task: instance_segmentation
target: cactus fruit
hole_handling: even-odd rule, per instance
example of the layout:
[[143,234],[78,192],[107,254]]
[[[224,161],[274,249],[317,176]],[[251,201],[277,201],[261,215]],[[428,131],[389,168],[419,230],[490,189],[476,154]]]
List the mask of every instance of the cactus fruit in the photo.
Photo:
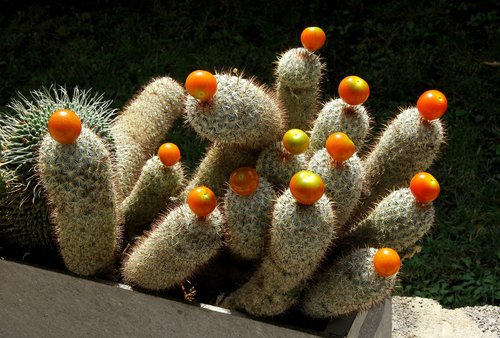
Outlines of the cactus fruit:
[[320,273],[306,290],[301,298],[298,308],[301,312],[312,318],[325,318],[341,316],[368,309],[390,296],[396,280],[396,275],[388,277],[382,277],[375,272],[373,260],[377,250],[373,248],[363,248],[355,251],[344,257],[339,258],[337,262],[327,267]]
[[123,276],[126,282],[139,287],[154,290],[168,289],[180,284],[186,279],[193,276],[213,258],[217,255],[223,244],[222,239],[222,216],[219,210],[215,209],[211,214],[204,218],[200,218],[193,213],[185,203],[173,210],[156,224],[148,235],[135,246],[123,266]]
[[434,161],[444,141],[444,129],[440,120],[424,121],[416,108],[410,108],[402,111],[387,127],[374,148],[363,162],[366,172],[366,185],[364,193],[368,196],[363,204],[368,207],[373,202],[385,195],[388,190],[401,187],[407,184],[415,173],[428,169]]
[[230,237],[227,244],[229,251],[237,257],[247,260],[256,260],[261,258],[264,248],[266,234],[271,223],[273,206],[276,199],[276,195],[270,183],[261,177],[256,191],[252,194],[248,196],[242,196],[230,190],[226,193],[224,201],[225,217]]
[[393,248],[398,251],[403,252],[412,246],[428,232],[433,224],[435,211],[431,203],[424,204],[418,203],[408,187],[394,191],[380,201],[373,210],[342,239],[342,246],[369,246],[378,247],[387,246]]
[[125,229],[128,234],[132,234],[136,232],[153,221],[159,213],[167,207],[169,203],[174,203],[184,183],[184,170],[180,162],[168,167],[163,164],[158,156],[154,156],[146,162],[138,179],[130,195],[123,201],[122,206],[125,222]]
[[162,142],[177,117],[182,113],[185,96],[184,89],[174,80],[168,77],[162,77],[153,80],[142,89],[126,107],[114,123],[112,127],[112,132],[116,141],[117,149],[116,155],[118,176],[120,184],[122,199],[129,195],[141,173],[141,169]]
[[110,107],[111,102],[103,100],[102,96],[76,88],[70,93],[63,87],[50,87],[36,91],[32,91],[28,97],[21,96],[9,103],[12,113],[0,120],[0,142],[2,146],[0,153],[1,166],[8,169],[14,173],[8,181],[9,189],[17,192],[8,194],[0,203],[0,213],[5,220],[2,224],[3,231],[0,235],[1,240],[27,249],[42,248],[49,249],[53,247],[50,224],[47,220],[48,210],[44,210],[46,202],[35,173],[36,157],[42,139],[47,132],[47,124],[50,117],[55,110],[62,109],[69,109],[77,113],[86,126],[102,138],[106,143],[107,147],[112,151],[114,142],[110,130],[110,126],[114,112]]
[[210,102],[200,102],[189,95],[186,100],[186,121],[201,136],[211,141],[227,145],[236,145],[253,149],[260,149],[273,142],[278,140],[284,128],[283,118],[281,108],[276,99],[270,91],[259,85],[253,80],[248,80],[241,77],[224,74],[217,74],[217,92]]
[[193,177],[181,194],[182,198],[187,197],[188,193],[195,187],[201,185],[209,186],[214,192],[216,196],[223,196],[227,186],[227,181],[232,171],[240,167],[254,167],[257,156],[253,151],[237,146],[232,146],[214,143],[208,150],[205,156],[195,172]]
[[266,177],[269,182],[279,188],[283,188],[287,186],[291,178],[296,172],[307,168],[307,160],[304,154],[296,155],[291,154],[287,151],[285,149],[282,142],[275,142],[261,152],[257,160],[256,168],[259,175]]
[[81,134],[75,143],[65,145],[57,143],[47,134],[43,140],[40,149],[37,168],[41,182],[45,188],[52,210],[52,219],[56,229],[56,234],[59,248],[66,267],[71,271],[80,275],[93,275],[107,270],[112,266],[118,245],[120,233],[119,226],[120,220],[120,213],[116,205],[116,198],[109,151],[99,137],[84,126]]
[[303,48],[296,48],[289,50],[281,55],[278,60],[276,71],[278,97],[283,104],[287,113],[287,123],[288,129],[295,128],[306,130],[310,129],[310,124],[314,119],[317,109],[317,103],[319,91],[319,84],[324,66],[317,55]]
[[316,173],[322,178],[325,184],[325,193],[332,202],[337,220],[337,226],[342,227],[350,217],[352,212],[359,201],[362,192],[364,172],[359,158],[355,153],[350,159],[346,160],[343,164],[335,165],[332,160],[326,149],[324,148],[315,153],[309,162],[308,170]]
[[327,140],[330,135],[335,132],[342,132],[348,135],[356,146],[356,151],[359,152],[363,147],[370,128],[370,119],[366,110],[362,105],[358,105],[354,106],[346,104],[342,99],[332,99],[323,106],[314,124],[311,134],[311,139],[310,150],[317,151],[324,147]]
[[223,305],[234,308],[243,309],[256,316],[270,316],[280,314],[292,306],[297,300],[301,290],[307,280],[319,266],[328,248],[332,243],[336,235],[337,229],[335,225],[333,210],[327,197],[323,196],[313,205],[306,206],[298,204],[288,188],[278,199],[274,208],[271,228],[269,234],[269,243],[261,265],[247,283],[230,295],[224,300]]

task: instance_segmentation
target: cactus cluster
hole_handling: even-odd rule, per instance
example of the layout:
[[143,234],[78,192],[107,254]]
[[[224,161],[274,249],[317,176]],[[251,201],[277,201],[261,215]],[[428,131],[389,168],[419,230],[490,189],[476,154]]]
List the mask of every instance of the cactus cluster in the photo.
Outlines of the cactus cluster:
[[[418,108],[405,108],[388,125],[371,148],[367,150],[371,119],[362,103],[369,94],[367,84],[339,91],[341,97],[328,100],[320,107],[320,85],[325,65],[313,48],[293,48],[280,55],[277,62],[275,88],[267,87],[250,78],[230,72],[204,73],[184,88],[170,77],[157,78],[145,86],[113,121],[107,102],[76,91],[71,100],[65,91],[54,96],[35,91],[33,104],[24,98],[11,105],[17,113],[1,123],[0,184],[0,241],[20,244],[47,245],[53,238],[68,270],[78,275],[94,275],[112,271],[120,264],[120,280],[138,288],[148,290],[167,290],[179,288],[187,281],[196,280],[210,265],[243,262],[252,268],[249,278],[217,287],[217,304],[259,316],[274,316],[294,310],[315,318],[329,318],[367,309],[389,296],[397,278],[397,268],[388,275],[374,264],[376,250],[387,246],[404,253],[431,228],[434,217],[433,199],[419,200],[408,186],[412,176],[430,168],[446,136],[440,119],[429,121],[422,117]],[[181,162],[164,160],[158,150],[178,117],[210,143],[204,158],[191,176],[186,175]],[[47,122],[52,112],[62,108],[74,111],[81,119],[83,126],[77,138],[65,145],[53,139],[53,132]],[[292,151],[281,141],[288,128],[300,128],[308,134]],[[240,174],[236,183],[229,176],[240,167],[252,167],[259,179]],[[254,188],[244,193],[235,184],[247,184]],[[334,144],[329,139],[340,133],[339,141]],[[231,260],[217,259],[228,255]]]

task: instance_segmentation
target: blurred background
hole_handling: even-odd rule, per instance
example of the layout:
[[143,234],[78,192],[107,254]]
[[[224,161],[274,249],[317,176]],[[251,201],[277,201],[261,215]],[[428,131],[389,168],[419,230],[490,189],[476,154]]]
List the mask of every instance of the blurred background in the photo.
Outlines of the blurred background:
[[[320,26],[327,32],[327,43],[319,52],[327,66],[322,86],[322,102],[337,96],[337,84],[347,75],[358,75],[370,83],[371,95],[365,105],[373,117],[373,136],[402,108],[413,104],[426,89],[439,89],[448,97],[449,109],[443,118],[448,130],[448,141],[439,159],[429,171],[440,181],[442,192],[435,204],[437,212],[435,226],[420,244],[422,251],[405,263],[396,294],[434,298],[447,307],[498,303],[500,296],[499,260],[500,186],[500,98],[500,14],[497,1],[420,1],[408,0],[386,1],[267,1],[218,1],[119,1],[93,0],[74,3],[66,1],[0,1],[0,112],[9,112],[8,103],[20,93],[28,97],[30,91],[55,84],[92,90],[105,96],[118,111],[151,78],[168,75],[183,83],[187,75],[194,69],[221,70],[233,68],[270,86],[274,84],[273,72],[277,55],[289,48],[300,46],[300,33],[306,26]],[[193,170],[207,146],[178,122],[170,137],[183,148],[185,163]]]

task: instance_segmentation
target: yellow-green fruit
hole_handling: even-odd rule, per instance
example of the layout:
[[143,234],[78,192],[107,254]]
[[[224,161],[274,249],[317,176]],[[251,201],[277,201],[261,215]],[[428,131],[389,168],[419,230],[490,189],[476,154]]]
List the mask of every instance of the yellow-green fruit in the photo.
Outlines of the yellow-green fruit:
[[122,273],[125,281],[129,284],[152,290],[159,290],[168,289],[180,284],[186,279],[194,275],[208,263],[211,259],[217,255],[222,246],[222,225],[223,221],[221,213],[216,208],[207,218],[200,218],[193,213],[185,203],[174,209],[154,226],[152,231],[137,244],[124,264]]
[[337,228],[335,224],[333,210],[327,197],[323,196],[314,205],[306,206],[298,204],[288,189],[277,201],[273,213],[272,225],[269,234],[269,243],[261,265],[250,280],[224,300],[222,305],[231,308],[242,309],[253,315],[260,316],[271,316],[281,314],[295,304],[306,282],[320,265],[328,248],[336,236]]
[[216,143],[211,145],[202,161],[199,165],[193,177],[183,191],[181,196],[184,200],[191,190],[196,187],[203,185],[209,187],[213,191],[216,196],[223,196],[226,190],[230,175],[235,169],[242,167],[254,167],[257,156],[256,152],[237,146],[233,146]]
[[403,188],[392,192],[378,203],[365,219],[355,226],[352,231],[343,238],[342,246],[349,247],[369,246],[378,247],[390,247],[397,251],[402,252],[409,248],[424,236],[430,229],[434,221],[435,210],[432,204],[423,204],[417,203],[409,188]]
[[325,193],[333,203],[338,226],[343,226],[350,217],[352,212],[359,201],[361,195],[363,184],[363,169],[359,157],[355,154],[343,163],[338,165],[333,163],[329,154],[325,148],[323,148],[315,153],[309,162],[308,170],[316,173],[322,178],[325,185]]
[[276,99],[270,91],[250,80],[227,74],[216,74],[217,84],[217,91],[212,100],[208,102],[201,102],[190,96],[186,100],[186,120],[199,135],[213,142],[229,145],[236,145],[253,149],[261,149],[267,145],[279,139],[283,132],[284,127],[282,110]]
[[439,119],[425,122],[421,118],[417,108],[410,108],[402,111],[388,126],[373,149],[363,162],[366,173],[366,185],[364,189],[365,198],[363,211],[386,194],[392,189],[407,186],[412,177],[417,173],[428,169],[436,158],[441,146],[445,140],[444,129]]
[[125,228],[128,233],[132,234],[138,231],[146,225],[149,225],[158,215],[163,210],[172,203],[175,203],[177,197],[184,182],[184,172],[181,163],[176,164],[168,167],[161,162],[158,156],[154,156],[146,162],[143,168],[138,180],[129,196],[123,201],[122,206],[125,219]]
[[68,145],[63,145],[55,141],[48,134],[44,137],[40,149],[37,168],[40,180],[44,187],[52,209],[51,217],[54,224],[59,249],[66,266],[70,271],[80,275],[93,275],[111,268],[114,261],[116,251],[119,243],[121,214],[117,205],[110,155],[103,142],[92,132],[84,126],[80,135],[76,142]]
[[348,135],[355,145],[357,153],[363,148],[370,126],[370,119],[366,110],[362,105],[351,106],[347,104],[341,99],[332,99],[324,105],[315,121],[311,134],[311,141],[310,150],[317,151],[324,147],[327,140],[330,135],[335,132],[342,132]]
[[169,77],[155,78],[137,94],[124,109],[112,126],[112,132],[116,142],[116,149],[117,167],[122,199],[126,198],[132,190],[138,178],[145,163],[157,149],[171,127],[175,119],[181,115],[184,106],[185,92],[181,85]]
[[390,295],[396,280],[396,275],[388,277],[382,277],[375,272],[373,258],[378,249],[372,248],[359,249],[344,257],[339,258],[335,263],[325,268],[315,279],[305,291],[298,306],[299,310],[308,316],[314,318],[329,318],[347,315],[368,309],[381,302]]
[[229,240],[227,245],[230,252],[240,258],[247,260],[256,260],[261,258],[264,248],[266,234],[271,224],[273,207],[276,199],[276,195],[270,183],[260,176],[258,188],[253,194],[246,196],[238,195],[229,188],[224,200],[225,217],[229,233]]
[[313,120],[317,111],[317,102],[319,90],[319,84],[324,66],[317,55],[308,51],[302,47],[289,50],[281,55],[278,60],[276,71],[278,97],[283,104],[287,114],[287,124],[288,128],[296,128],[306,130],[310,130],[310,125]]
[[257,160],[256,169],[259,174],[267,179],[271,183],[278,188],[282,188],[287,187],[292,176],[297,172],[301,170],[305,170],[307,167],[307,160],[304,154],[296,155],[291,154],[287,151],[285,149],[282,142],[276,142],[269,146],[261,152]]

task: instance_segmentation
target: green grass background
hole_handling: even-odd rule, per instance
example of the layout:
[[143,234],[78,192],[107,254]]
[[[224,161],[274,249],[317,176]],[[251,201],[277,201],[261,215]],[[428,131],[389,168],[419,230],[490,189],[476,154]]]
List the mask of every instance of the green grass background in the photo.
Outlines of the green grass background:
[[[150,78],[167,74],[182,82],[190,71],[198,68],[212,70],[235,68],[269,85],[273,85],[273,72],[276,55],[288,48],[300,46],[299,35],[303,28],[313,25],[321,26],[327,33],[327,43],[320,53],[327,65],[327,72],[322,87],[323,100],[337,96],[337,85],[343,77],[354,74],[363,77],[371,86],[371,95],[366,105],[374,118],[375,132],[394,116],[398,109],[415,103],[419,95],[427,89],[436,88],[444,92],[449,100],[449,110],[443,118],[448,130],[448,141],[440,158],[430,171],[441,182],[442,192],[436,203],[437,217],[434,229],[422,242],[422,251],[406,263],[402,272],[399,294],[431,297],[450,307],[483,304],[497,304],[500,297],[499,273],[499,208],[500,126],[499,122],[500,48],[500,14],[495,1],[353,1],[345,2],[311,1],[252,1],[222,1],[213,4],[203,1],[82,1],[74,5],[65,1],[39,2],[20,1],[2,2],[0,13],[0,110],[9,110],[5,107],[18,91],[26,96],[31,90],[56,83],[71,88],[75,86],[103,93],[119,110]],[[172,136],[184,148],[188,166],[194,167],[205,146],[178,124]]]

